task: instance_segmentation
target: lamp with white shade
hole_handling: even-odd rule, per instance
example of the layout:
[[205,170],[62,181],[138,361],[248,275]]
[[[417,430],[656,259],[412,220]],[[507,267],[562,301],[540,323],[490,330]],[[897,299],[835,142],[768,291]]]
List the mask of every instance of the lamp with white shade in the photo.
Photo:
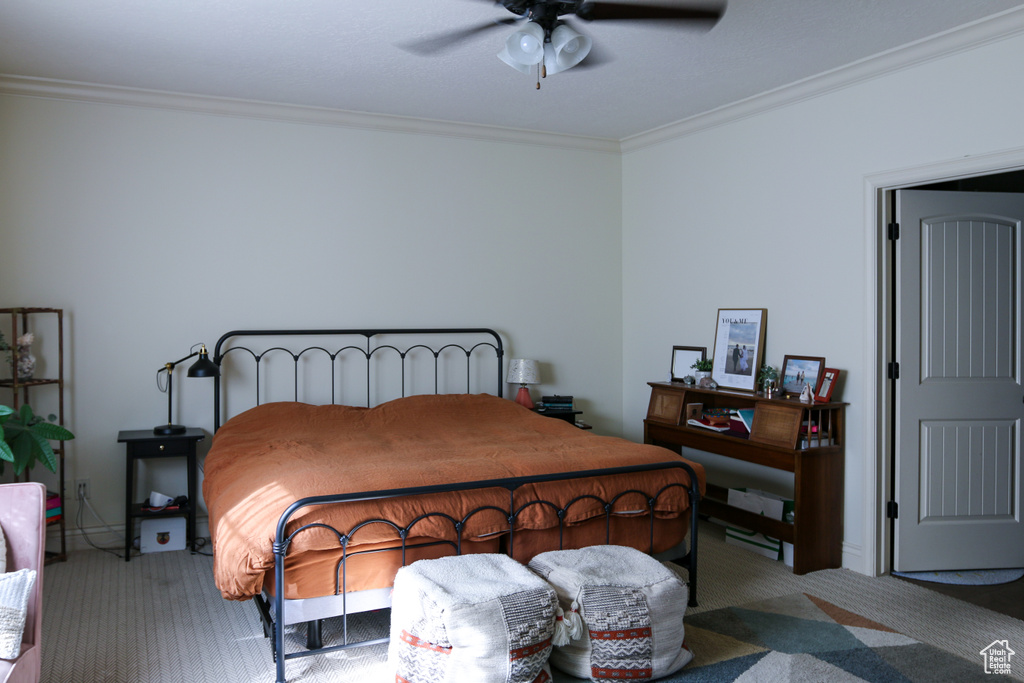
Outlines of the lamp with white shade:
[[529,409],[533,409],[534,407],[527,385],[540,383],[539,374],[539,361],[528,359],[511,359],[506,382],[513,384],[520,384],[520,388],[514,401]]

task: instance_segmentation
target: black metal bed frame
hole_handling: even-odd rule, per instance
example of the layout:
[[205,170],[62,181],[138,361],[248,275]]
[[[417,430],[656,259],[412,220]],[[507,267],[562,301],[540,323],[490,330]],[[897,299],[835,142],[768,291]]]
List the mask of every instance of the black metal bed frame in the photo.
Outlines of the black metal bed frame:
[[[229,353],[244,351],[251,355],[256,369],[256,403],[260,402],[260,363],[272,353],[281,352],[291,356],[294,366],[294,400],[299,401],[299,362],[309,352],[321,352],[329,358],[333,370],[347,351],[361,352],[365,360],[366,400],[368,408],[371,402],[371,361],[378,353],[393,351],[400,356],[402,375],[402,396],[405,396],[406,362],[410,353],[420,348],[433,353],[435,377],[434,394],[438,393],[439,370],[442,352],[456,347],[466,354],[467,393],[470,381],[472,355],[481,347],[494,349],[497,363],[496,395],[502,398],[504,382],[502,373],[504,350],[500,334],[489,328],[384,328],[376,329],[236,330],[226,333],[220,337],[215,346],[213,361],[219,368]],[[233,339],[243,337],[345,337],[365,337],[365,347],[347,344],[332,351],[320,345],[294,350],[281,346],[270,347],[257,352],[243,346],[228,346]],[[494,342],[479,342],[467,348],[459,344],[447,343],[435,349],[425,344],[411,344],[401,349],[393,344],[371,345],[375,337],[403,335],[476,335],[493,338]],[[224,373],[214,377],[214,432],[221,426],[222,399],[221,384]],[[335,403],[337,398],[336,372],[331,372],[331,403]]]
[[[462,532],[468,522],[479,513],[500,513],[509,526],[504,534],[507,555],[513,555],[517,518],[526,510],[540,505],[558,518],[559,548],[563,545],[566,515],[575,504],[597,502],[603,509],[606,543],[612,543],[612,520],[616,513],[616,504],[627,496],[643,498],[650,521],[648,552],[654,552],[655,505],[663,494],[674,488],[686,488],[690,505],[689,550],[684,556],[671,560],[687,568],[690,606],[696,606],[697,572],[697,527],[700,492],[696,473],[688,463],[679,459],[667,462],[632,466],[344,494],[307,497],[293,502],[279,517],[273,548],[275,559],[275,589],[271,601],[258,594],[255,599],[276,666],[276,681],[286,683],[285,668],[287,660],[387,642],[387,637],[349,643],[346,568],[347,559],[366,552],[400,552],[404,567],[407,550],[430,546],[449,545],[457,555],[462,553]],[[295,330],[232,331],[222,336],[216,344],[213,361],[220,367],[229,351],[246,350],[256,364],[256,400],[259,405],[259,363],[267,353],[282,351],[288,353],[295,364],[294,400],[298,401],[298,363],[305,353],[315,350],[329,355],[332,369],[331,399],[335,401],[335,363],[343,351],[355,349],[362,351],[366,359],[367,404],[370,400],[370,359],[381,349],[387,348],[399,354],[402,366],[402,393],[404,397],[407,354],[414,349],[428,349],[434,356],[434,393],[438,393],[438,365],[442,351],[455,347],[465,352],[467,361],[467,392],[472,355],[481,345],[494,349],[497,362],[497,395],[502,397],[503,375],[503,347],[499,334],[487,328],[421,329]],[[322,618],[307,623],[307,650],[288,653],[285,647],[285,561],[289,547],[297,535],[311,529],[327,529],[335,535],[342,553],[335,572],[335,595],[341,599],[341,644],[324,646],[322,640]],[[462,491],[475,489],[505,489],[508,493],[508,508],[490,505],[473,509],[460,520],[441,512],[425,512],[404,526],[387,519],[368,519],[345,531],[318,522],[310,523],[288,533],[287,526],[292,517],[306,508],[351,502]],[[669,483],[654,491],[626,490],[607,501],[590,494],[575,497],[562,507],[543,499],[516,501],[515,492],[525,485],[573,479],[669,469],[682,469],[688,473],[690,484]],[[258,353],[241,346],[224,347],[237,337],[339,336],[358,335],[366,338],[366,348],[346,345],[333,353],[320,345],[293,351],[277,345]],[[378,335],[413,335],[421,337],[431,334],[452,335],[490,335],[496,341],[475,344],[469,348],[449,343],[435,349],[420,343],[400,349],[390,344],[372,347],[372,339]],[[397,547],[349,552],[348,548],[354,534],[370,526],[381,524],[391,527],[401,541]],[[455,541],[439,539],[421,543],[407,543],[414,526],[430,518],[440,518],[450,522]],[[214,429],[220,429],[222,372],[215,382]]]

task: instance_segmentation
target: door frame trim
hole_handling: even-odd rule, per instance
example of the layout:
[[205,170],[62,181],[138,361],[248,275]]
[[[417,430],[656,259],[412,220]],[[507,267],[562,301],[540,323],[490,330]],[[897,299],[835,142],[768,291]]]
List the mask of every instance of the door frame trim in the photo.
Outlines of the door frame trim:
[[892,528],[886,515],[886,504],[890,499],[893,481],[892,422],[890,418],[894,405],[890,382],[886,377],[886,365],[891,358],[890,339],[893,333],[892,312],[892,297],[894,285],[889,265],[895,247],[886,236],[886,226],[893,218],[894,207],[890,205],[890,191],[938,182],[1024,169],[1024,146],[994,153],[965,157],[871,174],[864,177],[866,253],[866,269],[872,286],[867,288],[864,354],[865,414],[870,417],[865,422],[864,444],[874,446],[874,457],[865,457],[863,489],[865,493],[864,526],[867,536],[863,547],[864,572],[873,576],[887,574],[891,567]]

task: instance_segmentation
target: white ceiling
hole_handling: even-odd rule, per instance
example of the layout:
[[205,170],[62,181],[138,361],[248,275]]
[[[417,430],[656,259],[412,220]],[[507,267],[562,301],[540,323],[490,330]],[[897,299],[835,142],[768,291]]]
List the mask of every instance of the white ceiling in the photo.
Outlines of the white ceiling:
[[1024,0],[729,0],[723,19],[710,30],[634,22],[575,22],[576,29],[593,37],[595,54],[607,59],[599,66],[551,75],[535,90],[535,80],[501,63],[495,56],[512,28],[501,25],[429,58],[400,49],[398,44],[510,16],[503,7],[482,0],[5,0],[0,3],[0,74],[185,93],[560,133],[619,140],[840,67],[1024,4]]

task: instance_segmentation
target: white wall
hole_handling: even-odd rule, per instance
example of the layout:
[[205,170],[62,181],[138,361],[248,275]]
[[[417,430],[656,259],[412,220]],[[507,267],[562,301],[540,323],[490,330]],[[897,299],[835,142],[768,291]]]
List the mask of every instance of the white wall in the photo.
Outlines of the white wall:
[[785,354],[825,356],[828,366],[843,369],[840,400],[849,402],[847,430],[844,564],[870,574],[873,510],[865,507],[875,483],[866,479],[874,449],[875,424],[872,411],[874,255],[867,226],[873,225],[874,207],[865,190],[866,179],[876,174],[1024,146],[1024,73],[1014,66],[1024,62],[1024,37],[1016,36],[826,94],[626,153],[623,160],[623,201],[624,421],[627,436],[640,439],[649,393],[646,382],[666,377],[672,344],[713,346],[716,310],[729,307],[768,308],[766,362],[779,367]]
[[[66,309],[69,425],[78,437],[70,446],[66,479],[90,477],[93,505],[111,525],[123,522],[124,447],[116,442],[119,429],[145,429],[165,420],[166,396],[156,390],[155,375],[163,363],[182,357],[196,341],[212,345],[224,331],[246,327],[488,326],[503,334],[508,355],[541,359],[546,380],[533,393],[573,393],[601,433],[621,431],[621,159],[616,153],[210,115],[192,112],[6,95],[0,101],[0,306],[52,306]],[[212,430],[212,390],[206,380],[188,380],[176,375],[177,421]],[[185,493],[183,466],[167,470],[153,466],[139,483],[143,497],[151,487],[169,494]]]
[[[600,431],[640,439],[650,380],[666,378],[672,344],[713,346],[715,311],[722,306],[768,308],[767,361],[778,366],[785,354],[821,355],[844,372],[841,399],[848,401],[845,564],[869,573],[873,511],[864,504],[876,484],[866,476],[874,457],[873,373],[873,206],[865,191],[866,179],[893,171],[1024,147],[1022,62],[1024,38],[1016,35],[825,94],[619,155],[601,151],[298,123],[0,94],[0,305],[63,306],[69,315],[70,425],[79,437],[70,447],[67,478],[91,477],[94,505],[111,524],[121,521],[123,448],[115,442],[118,429],[146,428],[163,420],[165,401],[153,384],[156,368],[230,329],[252,326],[487,325],[505,334],[509,354],[540,358],[551,378],[535,392],[574,393]],[[179,381],[179,420],[209,429],[212,398],[201,380]],[[162,472],[139,486],[172,486],[175,474]]]

